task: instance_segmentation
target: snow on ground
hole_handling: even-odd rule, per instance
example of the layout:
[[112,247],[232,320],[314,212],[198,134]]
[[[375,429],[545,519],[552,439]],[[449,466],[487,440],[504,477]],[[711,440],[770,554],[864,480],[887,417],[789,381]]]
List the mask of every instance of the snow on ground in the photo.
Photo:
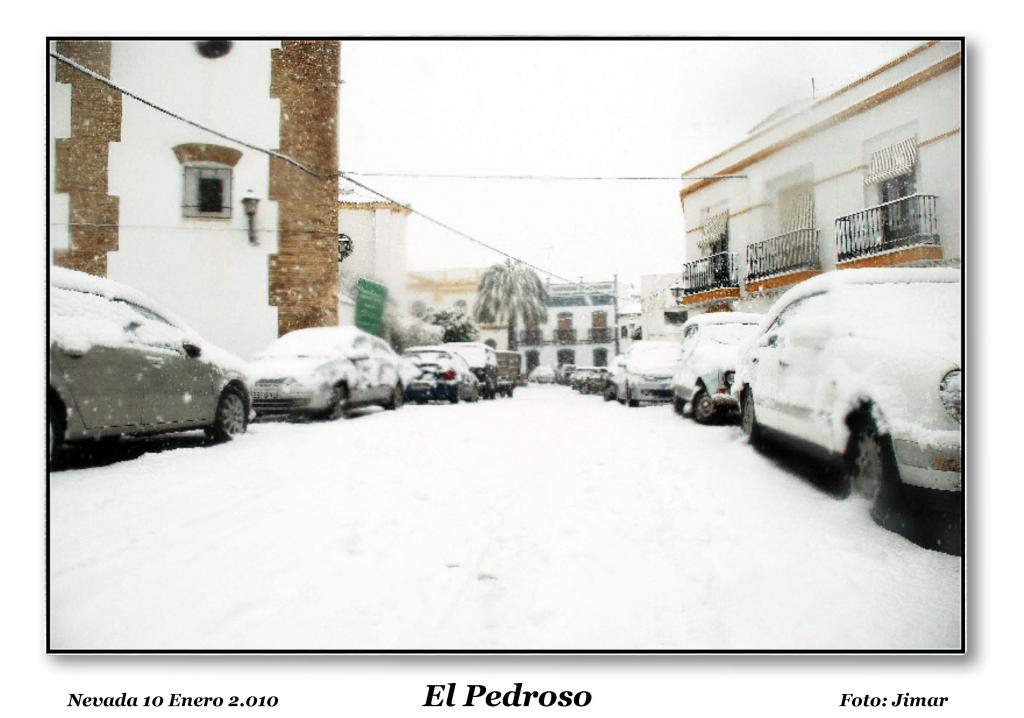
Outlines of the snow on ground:
[[924,549],[873,524],[863,502],[838,500],[751,449],[734,426],[703,427],[675,416],[667,405],[631,409],[558,386],[530,386],[509,399],[454,405],[407,406],[397,412],[369,411],[352,419],[317,423],[261,423],[228,445],[183,447],[103,467],[62,471],[51,474],[51,645],[57,649],[617,649],[915,649],[960,647],[961,559]]

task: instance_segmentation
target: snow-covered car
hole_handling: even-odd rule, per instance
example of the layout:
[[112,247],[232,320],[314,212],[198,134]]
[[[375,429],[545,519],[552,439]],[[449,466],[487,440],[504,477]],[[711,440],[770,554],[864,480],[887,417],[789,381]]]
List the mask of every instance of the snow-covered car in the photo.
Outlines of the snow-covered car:
[[541,365],[534,368],[529,375],[529,381],[540,384],[550,384],[555,382],[555,371],[551,366],[545,365]]
[[608,378],[610,374],[607,368],[601,367],[577,367],[570,377],[570,386],[575,390],[581,393],[590,394],[603,394]]
[[844,462],[851,489],[872,501],[872,513],[878,520],[908,505],[958,510],[962,505],[961,440],[962,432],[961,281],[958,269],[850,269],[821,275],[791,288],[772,306],[756,336],[746,347],[738,365],[734,389],[741,403],[742,428],[754,440],[767,434],[812,453]]
[[631,407],[637,407],[642,402],[669,402],[672,398],[672,377],[679,351],[679,344],[674,342],[651,340],[642,340],[633,343],[629,350],[624,356],[621,371],[613,372],[612,378],[615,388],[615,398]]
[[574,364],[561,364],[555,371],[555,375],[554,379],[556,384],[565,385],[569,384],[571,375],[575,371],[576,367]]
[[405,399],[401,360],[385,341],[352,326],[299,329],[285,334],[255,356],[250,365],[250,371],[253,381],[253,407],[257,416],[280,415],[305,415],[335,418],[346,416],[352,408],[377,404],[388,409],[398,409]]
[[457,353],[440,346],[419,346],[406,349],[403,353],[403,358],[411,360],[417,366],[417,376],[405,384],[405,396],[407,400],[423,403],[433,400],[447,401],[451,403],[457,403],[461,400],[474,402],[480,398],[479,382],[466,361]]
[[116,282],[53,266],[50,275],[49,376],[47,396],[48,450],[51,459],[63,443],[117,436],[202,429],[214,440],[225,440],[245,431],[250,411],[250,395],[244,361],[204,340],[182,320],[138,291]]
[[450,342],[443,345],[447,348],[461,355],[466,361],[479,381],[481,394],[484,399],[495,399],[498,388],[497,365],[498,363],[496,351],[491,347],[481,342]]
[[672,401],[676,412],[682,415],[688,402],[691,407],[691,415],[698,423],[710,423],[724,413],[738,411],[739,403],[731,391],[739,348],[755,335],[763,315],[738,312],[711,312],[698,315],[685,323],[683,327],[678,359],[672,381]]

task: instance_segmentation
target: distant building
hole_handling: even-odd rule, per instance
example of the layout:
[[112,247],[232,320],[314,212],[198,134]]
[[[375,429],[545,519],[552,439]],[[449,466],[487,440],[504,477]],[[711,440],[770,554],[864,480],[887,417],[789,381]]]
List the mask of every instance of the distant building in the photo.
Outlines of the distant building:
[[618,353],[626,353],[634,341],[641,340],[643,336],[642,322],[643,312],[641,297],[631,297],[626,301],[620,301],[618,311]]
[[338,135],[340,42],[331,40],[299,41],[62,40],[51,44],[52,51],[157,104],[225,134],[276,151],[314,169],[314,174],[159,112],[59,60],[50,59],[50,258],[53,264],[115,279],[140,289],[179,314],[210,340],[247,357],[284,333],[298,328],[338,323]]
[[825,97],[790,104],[757,125],[744,140],[685,171],[684,175],[742,175],[736,178],[685,180],[680,196],[686,223],[686,262],[682,269],[682,305],[690,312],[737,308],[761,311],[786,287],[821,272],[855,267],[882,266],[958,265],[961,254],[962,90],[960,42],[927,42]]
[[339,273],[340,291],[340,324],[354,324],[354,305],[351,300],[355,297],[358,280],[364,278],[382,284],[388,288],[388,301],[404,313],[406,304],[407,229],[407,220],[410,210],[401,204],[384,201],[375,196],[358,189],[343,187],[339,199],[339,224],[342,259]]
[[556,367],[566,364],[581,366],[607,366],[617,352],[617,281],[548,284],[548,319],[546,323],[529,325],[519,331],[519,351],[523,354],[527,372],[540,365]]

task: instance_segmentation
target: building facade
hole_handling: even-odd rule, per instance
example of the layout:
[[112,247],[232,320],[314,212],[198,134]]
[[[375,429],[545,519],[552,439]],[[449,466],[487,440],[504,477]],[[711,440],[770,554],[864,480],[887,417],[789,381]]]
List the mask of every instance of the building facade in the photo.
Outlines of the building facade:
[[342,258],[339,274],[341,304],[339,310],[340,324],[354,324],[354,300],[358,281],[362,277],[388,287],[388,302],[398,311],[404,313],[406,304],[407,266],[407,220],[411,210],[407,206],[382,200],[357,189],[343,188],[339,200],[340,251]]
[[678,284],[679,277],[676,273],[641,275],[641,306],[642,310],[641,321],[642,335],[644,339],[663,341],[680,341],[682,337],[682,326],[690,314],[687,309],[679,306],[671,290],[672,285]]
[[[50,60],[50,259],[53,264],[108,277],[140,289],[182,316],[206,338],[243,356],[250,356],[281,334],[299,328],[338,323],[338,105],[340,74],[339,41],[110,41],[80,40],[52,42],[51,51],[68,60]],[[112,83],[188,119],[246,143],[276,151],[304,165],[309,171],[171,117],[128,97],[75,67],[90,69]]]
[[960,42],[927,42],[825,97],[787,107],[756,127],[746,139],[687,171],[683,175],[731,175],[686,181],[679,194],[686,222],[686,261],[681,276],[680,304],[690,312],[736,309],[763,311],[786,287],[823,271],[868,266],[959,265],[961,253],[962,90]]
[[618,350],[617,281],[612,281],[548,284],[548,318],[546,322],[527,326],[519,331],[519,350],[523,355],[526,372],[542,365],[557,367],[568,364],[579,366],[608,366]]

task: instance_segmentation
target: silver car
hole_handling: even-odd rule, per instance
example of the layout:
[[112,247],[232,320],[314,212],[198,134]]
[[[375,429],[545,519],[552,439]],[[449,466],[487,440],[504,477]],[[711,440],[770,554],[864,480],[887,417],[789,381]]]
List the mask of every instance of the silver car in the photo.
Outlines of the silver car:
[[50,268],[50,331],[47,406],[49,453],[51,459],[62,444],[108,437],[204,429],[213,440],[226,440],[246,429],[250,408],[250,396],[243,361],[204,340],[179,319],[138,292],[116,282],[61,268]]
[[389,409],[397,409],[403,404],[404,396],[403,368],[399,357],[386,342],[353,326],[301,329],[285,334],[254,357],[250,365],[253,382],[253,407],[257,416],[278,415],[309,415],[334,418],[346,417],[352,409],[369,405],[379,405]]

